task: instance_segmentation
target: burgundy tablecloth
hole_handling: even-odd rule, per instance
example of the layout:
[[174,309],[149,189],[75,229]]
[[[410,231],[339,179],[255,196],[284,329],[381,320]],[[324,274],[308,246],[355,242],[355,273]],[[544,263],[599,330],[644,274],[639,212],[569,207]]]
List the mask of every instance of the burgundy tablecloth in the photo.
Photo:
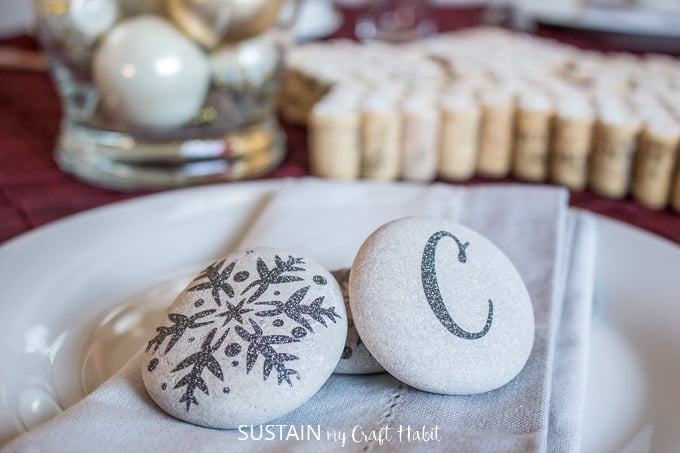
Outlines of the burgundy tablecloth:
[[[47,73],[12,70],[0,70],[0,243],[36,227],[80,211],[137,196],[142,193],[120,193],[94,187],[80,182],[60,171],[53,160],[52,155],[61,115],[58,97]],[[572,193],[572,204],[640,227],[680,243],[680,216],[668,211],[654,211],[641,206],[631,200],[615,201],[604,199],[589,192]],[[272,178],[304,176],[308,174],[306,132],[303,128],[286,126],[288,137],[288,156],[282,166],[265,177]],[[471,25],[479,20],[482,10],[473,8],[465,10],[436,10],[435,14],[441,29],[447,30]],[[0,45],[36,49],[36,43],[30,37],[20,37],[15,39],[0,41]],[[352,13],[336,36],[350,37],[352,33]],[[562,31],[544,30],[544,34],[554,37],[567,36]],[[588,45],[589,41],[569,36],[572,43]],[[596,47],[615,48],[598,41]],[[476,179],[470,183],[492,182]]]

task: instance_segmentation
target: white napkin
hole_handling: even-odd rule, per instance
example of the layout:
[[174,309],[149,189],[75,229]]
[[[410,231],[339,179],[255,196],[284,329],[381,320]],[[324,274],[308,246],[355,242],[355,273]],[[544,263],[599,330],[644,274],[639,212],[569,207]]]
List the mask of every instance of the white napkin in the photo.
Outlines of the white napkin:
[[[180,451],[337,451],[343,443],[327,436],[330,431],[345,435],[343,451],[369,451],[382,448],[391,451],[545,451],[550,443],[550,451],[573,451],[578,446],[587,344],[587,332],[592,290],[592,230],[579,220],[575,228],[567,228],[566,192],[559,189],[512,186],[466,188],[445,186],[385,185],[366,183],[338,183],[303,180],[279,192],[262,212],[241,246],[264,245],[290,249],[309,256],[331,269],[349,267],[361,243],[377,226],[401,216],[420,215],[447,217],[480,231],[497,244],[514,262],[527,285],[535,308],[536,336],[534,349],[525,370],[513,381],[499,390],[480,395],[463,397],[428,394],[408,387],[386,374],[370,376],[333,376],[315,397],[294,412],[270,424],[286,427],[305,425],[320,426],[322,439],[302,442],[291,439],[286,441],[242,440],[244,433],[206,429],[175,420],[158,409],[148,396],[141,381],[139,356],[135,357],[123,370],[67,412],[8,445],[6,451],[37,451],[58,448],[69,451]],[[400,426],[438,432],[439,441],[408,443],[394,435],[389,445],[351,437],[357,425],[367,434],[389,425],[395,430]],[[562,309],[568,268],[580,270],[578,274],[570,273],[567,308]],[[552,372],[573,366],[569,379]],[[570,233],[577,232],[573,248]]]
[[595,280],[596,226],[591,216],[585,213],[580,213],[569,216],[569,226],[574,233],[567,281],[554,359],[550,407],[549,440],[550,452],[561,452],[580,451],[580,435],[585,401],[587,368],[592,310],[592,302]]

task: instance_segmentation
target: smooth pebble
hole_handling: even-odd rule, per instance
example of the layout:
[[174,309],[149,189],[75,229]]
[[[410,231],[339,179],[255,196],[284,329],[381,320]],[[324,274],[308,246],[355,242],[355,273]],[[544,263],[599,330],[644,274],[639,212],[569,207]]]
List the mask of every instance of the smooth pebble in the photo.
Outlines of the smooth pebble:
[[265,248],[258,248],[229,255],[208,266],[178,297],[168,311],[168,315],[146,347],[142,370],[144,383],[151,397],[164,410],[174,417],[202,426],[216,428],[235,428],[241,425],[255,425],[273,420],[299,407],[319,390],[334,370],[343,351],[347,330],[347,317],[341,291],[336,281],[329,272],[311,260],[289,252]]
[[521,277],[510,260],[488,239],[466,227],[443,219],[431,218],[406,218],[389,223],[378,229],[364,242],[353,264],[350,277],[350,303],[355,325],[365,345],[379,363],[396,378],[415,388],[433,393],[465,395],[487,392],[505,385],[518,375],[524,367],[532,350],[534,335],[534,316],[530,297]]
[[345,346],[340,360],[334,372],[337,374],[348,374],[352,375],[382,373],[385,372],[384,368],[375,360],[366,348],[357,331],[353,321],[349,303],[349,280],[350,268],[331,272],[338,282],[342,291],[348,318],[348,331]]

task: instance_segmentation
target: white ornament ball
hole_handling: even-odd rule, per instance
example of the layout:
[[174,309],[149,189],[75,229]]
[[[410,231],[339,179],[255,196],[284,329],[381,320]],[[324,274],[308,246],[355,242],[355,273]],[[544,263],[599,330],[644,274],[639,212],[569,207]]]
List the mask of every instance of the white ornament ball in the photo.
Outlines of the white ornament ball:
[[276,41],[270,37],[265,36],[230,46],[230,45],[223,46],[215,50],[210,57],[213,79],[218,85],[234,89],[242,89],[248,87],[258,87],[264,84],[275,72],[279,63],[280,55]]
[[74,27],[87,39],[93,41],[106,32],[114,25],[119,16],[119,12],[118,3],[114,0],[72,0],[69,6],[69,17]]
[[127,126],[136,128],[167,129],[179,127],[189,122],[200,110],[210,84],[210,66],[207,58],[201,50],[166,20],[153,16],[139,16],[120,23],[104,39],[95,56],[93,66],[93,78],[100,93],[103,110],[115,120]]

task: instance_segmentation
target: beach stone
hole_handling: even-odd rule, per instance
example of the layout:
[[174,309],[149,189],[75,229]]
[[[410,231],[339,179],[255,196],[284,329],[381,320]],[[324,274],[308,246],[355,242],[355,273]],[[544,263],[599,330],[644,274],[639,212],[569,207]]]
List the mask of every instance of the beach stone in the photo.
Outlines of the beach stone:
[[299,407],[317,392],[333,372],[343,351],[347,332],[347,317],[341,291],[333,276],[314,261],[289,252],[264,247],[231,254],[212,263],[192,281],[169,308],[167,316],[146,346],[142,369],[144,383],[152,399],[170,415],[194,424],[214,428],[235,428],[241,425],[256,425],[273,420]]
[[379,228],[362,245],[353,264],[350,277],[350,304],[356,328],[368,350],[389,373],[410,386],[429,392],[456,395],[483,393],[505,385],[518,375],[525,365],[532,349],[534,337],[534,317],[530,297],[521,277],[510,260],[488,239],[466,227],[443,219],[414,217],[394,221]]
[[384,368],[377,362],[366,348],[358,333],[354,324],[349,303],[349,280],[350,268],[331,272],[340,286],[344,298],[348,321],[348,329],[346,343],[341,358],[334,372],[337,374],[344,374],[355,375],[381,373],[385,372]]

